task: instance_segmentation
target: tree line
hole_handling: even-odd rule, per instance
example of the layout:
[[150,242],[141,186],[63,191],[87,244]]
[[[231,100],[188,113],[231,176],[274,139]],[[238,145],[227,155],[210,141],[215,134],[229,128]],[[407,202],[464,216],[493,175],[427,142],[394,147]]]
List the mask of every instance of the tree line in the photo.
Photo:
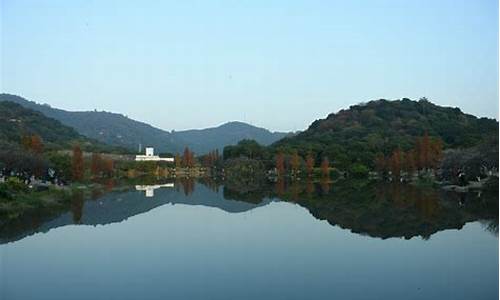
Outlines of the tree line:
[[404,172],[409,175],[419,172],[433,170],[438,168],[443,157],[443,143],[441,139],[437,138],[430,138],[426,132],[423,137],[416,137],[415,146],[407,151],[403,151],[398,147],[394,150],[390,156],[385,156],[381,153],[377,154],[375,161],[375,168],[378,173],[386,175],[389,174],[398,178]]

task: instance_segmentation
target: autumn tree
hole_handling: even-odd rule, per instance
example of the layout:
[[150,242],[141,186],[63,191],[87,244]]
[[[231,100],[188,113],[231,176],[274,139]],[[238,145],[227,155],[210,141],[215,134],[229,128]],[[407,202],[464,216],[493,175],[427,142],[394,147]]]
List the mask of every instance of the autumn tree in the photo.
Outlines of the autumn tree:
[[107,158],[103,160],[102,165],[102,171],[106,176],[110,177],[113,175],[114,169],[114,162],[111,158]]
[[403,164],[403,169],[410,175],[412,175],[415,171],[416,167],[416,163],[415,159],[416,155],[416,151],[413,149],[408,151],[402,156],[404,157]]
[[374,164],[375,166],[376,171],[380,173],[384,173],[387,169],[386,159],[383,153],[378,153],[375,158]]
[[297,152],[298,151],[294,151],[294,152],[292,155],[290,164],[291,164],[292,173],[296,174],[299,172],[300,164],[300,157]]
[[434,169],[438,168],[439,164],[443,157],[443,143],[441,139],[435,139],[430,142],[429,151],[429,167]]
[[399,148],[396,148],[393,152],[393,153],[390,160],[390,164],[391,172],[394,177],[398,177],[400,176],[401,166],[401,152]]
[[429,137],[427,132],[426,131],[422,139],[422,154],[423,164],[423,168],[429,168],[430,166],[430,142]]
[[180,154],[177,153],[175,156],[174,160],[175,164],[175,166],[177,169],[182,167],[182,164],[183,162],[181,157]]
[[102,159],[99,153],[93,153],[91,157],[91,162],[90,171],[92,176],[95,177],[100,176],[101,171],[102,167]]
[[84,165],[83,154],[81,149],[79,145],[75,145],[73,148],[72,163],[72,175],[73,180],[78,181],[83,179],[84,171]]
[[38,135],[34,134],[32,135],[23,135],[21,139],[21,143],[24,149],[28,151],[30,151],[36,154],[41,154],[43,151],[43,143],[41,137]]
[[39,135],[32,135],[31,138],[31,149],[34,153],[39,154],[41,154],[43,151],[43,143]]
[[31,149],[31,135],[23,135],[21,138],[21,143],[24,149],[28,151],[32,150]]
[[329,177],[330,172],[329,167],[329,161],[327,157],[324,157],[322,162],[321,165],[322,176],[325,177]]
[[214,150],[212,151],[211,151],[207,154],[203,156],[203,165],[206,167],[214,167],[218,161],[219,159],[219,157],[218,150]]
[[283,153],[279,152],[276,156],[276,168],[278,176],[283,176],[285,172],[285,159]]
[[415,145],[415,159],[416,165],[419,170],[426,169],[434,169],[438,167],[440,162],[442,158],[442,154],[443,144],[442,140],[438,138],[436,139],[431,139],[426,132],[423,137],[417,138]]
[[315,162],[313,155],[311,153],[307,153],[309,154],[306,157],[306,168],[308,176],[312,176],[314,170]]
[[183,165],[185,167],[190,168],[194,166],[194,153],[187,147],[185,147],[184,152],[182,159]]

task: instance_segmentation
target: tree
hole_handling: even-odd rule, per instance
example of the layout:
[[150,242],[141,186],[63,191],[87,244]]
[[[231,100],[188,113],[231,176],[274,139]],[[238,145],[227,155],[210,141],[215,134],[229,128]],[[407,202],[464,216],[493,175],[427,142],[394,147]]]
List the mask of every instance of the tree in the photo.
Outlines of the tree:
[[39,154],[41,154],[43,151],[43,143],[39,135],[32,135],[31,138],[31,149],[34,153]]
[[309,152],[306,158],[306,168],[308,176],[312,176],[314,170],[315,162],[313,155],[310,153]]
[[177,153],[175,156],[174,160],[176,169],[181,168],[182,166],[182,159],[180,155],[180,154]]
[[28,151],[30,151],[36,154],[41,154],[43,151],[43,143],[41,137],[38,135],[34,134],[32,135],[23,135],[21,139],[21,143],[24,149]]
[[184,152],[182,159],[183,165],[185,167],[190,168],[194,166],[194,153],[187,147],[185,147]]
[[416,164],[415,159],[416,153],[414,149],[410,150],[404,154],[404,158],[403,169],[410,175],[411,175],[415,172]]
[[84,163],[82,150],[78,144],[77,144],[73,147],[72,166],[72,170],[73,180],[78,181],[83,179],[84,169]]
[[441,139],[434,139],[430,142],[429,151],[429,167],[434,169],[438,168],[439,164],[443,157],[443,143]]
[[321,165],[321,169],[323,177],[329,177],[330,172],[329,167],[329,161],[327,157],[324,157],[322,162]]
[[93,177],[96,177],[100,175],[102,168],[101,163],[102,165],[102,160],[100,154],[96,153],[93,153],[91,159],[91,164],[90,168],[91,174]]
[[103,160],[102,165],[102,170],[105,175],[109,177],[110,177],[113,175],[114,169],[114,161],[111,159],[109,158],[107,158]]
[[278,176],[283,176],[285,172],[285,159],[283,153],[279,152],[276,156],[276,168]]
[[400,177],[401,165],[401,152],[399,148],[396,148],[393,152],[392,156],[391,157],[390,164],[392,175],[399,178]]
[[422,139],[422,148],[423,168],[429,168],[430,166],[430,142],[429,137],[427,132],[425,132],[424,136]]
[[300,157],[297,152],[298,151],[294,151],[291,158],[291,163],[292,173],[296,174],[297,173],[298,173],[300,166]]
[[21,143],[24,149],[28,151],[32,150],[31,149],[31,136],[29,135],[23,135],[21,138]]
[[375,158],[375,162],[374,163],[376,171],[380,173],[384,173],[387,169],[387,166],[385,157],[382,153],[378,153]]

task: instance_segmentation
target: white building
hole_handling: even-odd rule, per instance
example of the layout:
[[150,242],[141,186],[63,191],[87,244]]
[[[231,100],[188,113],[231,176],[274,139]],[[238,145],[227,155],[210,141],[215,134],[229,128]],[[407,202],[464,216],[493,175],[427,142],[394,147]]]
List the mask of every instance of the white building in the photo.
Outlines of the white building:
[[157,155],[154,155],[154,148],[152,147],[146,147],[145,150],[145,155],[136,155],[135,160],[136,161],[159,161],[174,162],[174,158],[170,157],[171,158],[162,158]]

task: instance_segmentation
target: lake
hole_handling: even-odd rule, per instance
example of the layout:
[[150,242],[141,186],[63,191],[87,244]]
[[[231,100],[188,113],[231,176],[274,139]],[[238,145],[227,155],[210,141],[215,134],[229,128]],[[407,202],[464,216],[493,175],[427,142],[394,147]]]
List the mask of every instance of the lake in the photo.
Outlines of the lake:
[[399,184],[376,184],[364,182],[316,183],[309,182],[264,184],[256,182],[217,183],[210,181],[181,180],[164,186],[142,186],[124,191],[99,194],[88,200],[76,197],[67,211],[44,217],[38,216],[3,229],[0,239],[0,299],[7,299],[333,299],[498,299],[498,197],[479,193],[457,194]]

